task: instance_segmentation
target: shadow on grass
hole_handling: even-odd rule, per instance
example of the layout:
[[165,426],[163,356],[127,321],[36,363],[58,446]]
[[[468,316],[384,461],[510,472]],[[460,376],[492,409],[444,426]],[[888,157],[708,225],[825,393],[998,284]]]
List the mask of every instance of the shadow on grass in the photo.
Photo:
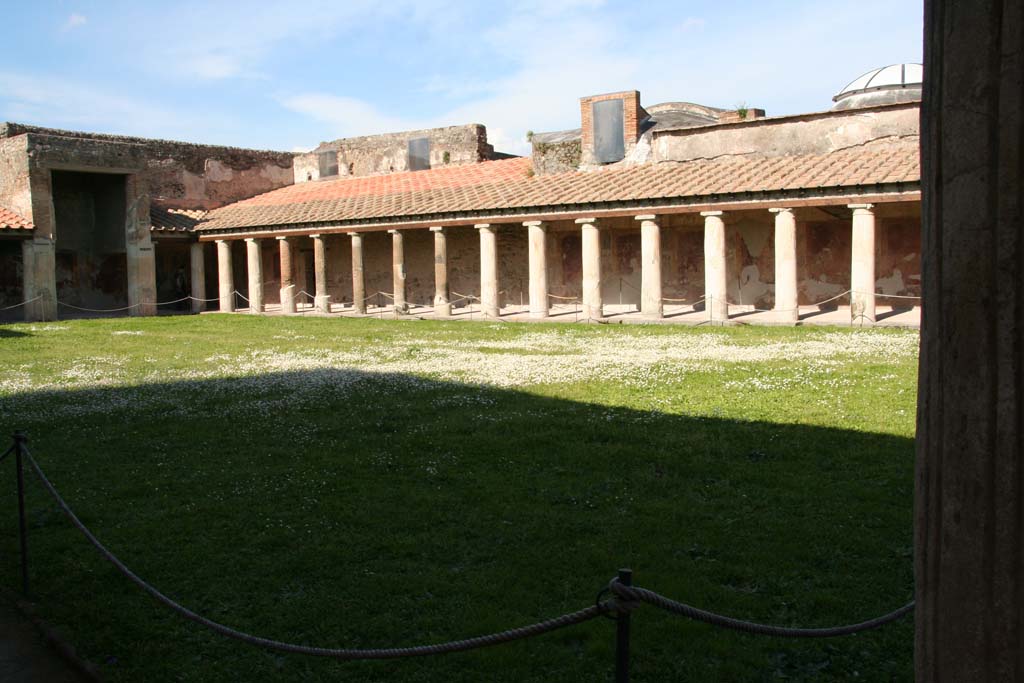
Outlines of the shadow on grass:
[[[85,523],[134,570],[168,594],[207,616],[264,636],[323,646],[365,647],[421,644],[500,630],[585,607],[620,565],[634,568],[638,585],[729,615],[796,626],[824,626],[876,616],[906,602],[912,592],[911,527],[913,445],[910,439],[841,429],[647,412],[482,386],[334,369],[76,391],[28,393],[0,399],[3,432],[28,430],[33,454]],[[166,612],[123,580],[78,536],[33,481],[29,496],[32,574],[41,609],[110,680],[207,680],[607,680],[615,631],[605,619],[514,645],[446,657],[382,663],[340,663],[265,652],[213,635]],[[869,670],[873,680],[905,680],[912,672],[912,624],[908,621],[860,637],[821,641],[784,641],[719,631],[645,608],[634,614],[634,674],[638,680],[841,680]],[[17,581],[16,517],[0,517],[4,572],[12,589]],[[1,470],[0,510],[14,511],[12,472]]]
[[[15,330],[4,326],[6,323],[0,319],[0,339],[7,338],[18,338],[32,336],[28,333],[20,330]],[[7,321],[11,323],[16,321]]]

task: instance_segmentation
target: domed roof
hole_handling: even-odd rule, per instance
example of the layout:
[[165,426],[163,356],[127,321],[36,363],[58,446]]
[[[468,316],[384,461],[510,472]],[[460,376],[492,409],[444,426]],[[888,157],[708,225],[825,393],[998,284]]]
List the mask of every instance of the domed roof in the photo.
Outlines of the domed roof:
[[921,64],[912,63],[890,65],[867,72],[850,83],[832,98],[836,104],[832,107],[833,111],[917,100],[920,100],[923,81],[923,68]]

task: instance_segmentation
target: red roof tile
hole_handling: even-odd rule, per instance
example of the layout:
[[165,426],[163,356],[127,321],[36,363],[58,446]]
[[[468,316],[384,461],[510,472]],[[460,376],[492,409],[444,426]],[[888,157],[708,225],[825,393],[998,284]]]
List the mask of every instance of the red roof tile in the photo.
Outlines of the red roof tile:
[[311,182],[292,185],[211,211],[195,229],[206,230],[396,218],[444,213],[539,209],[608,202],[704,197],[715,195],[848,187],[920,181],[917,148],[905,146],[878,151],[848,151],[829,154],[754,159],[739,158],[611,167],[595,171],[533,176],[530,158],[520,158],[422,171]]
[[16,230],[20,229],[29,230],[33,230],[34,226],[32,222],[24,218],[20,215],[7,209],[0,207],[0,230]]
[[208,212],[203,210],[170,209],[150,205],[151,230],[161,232],[192,232],[198,223]]

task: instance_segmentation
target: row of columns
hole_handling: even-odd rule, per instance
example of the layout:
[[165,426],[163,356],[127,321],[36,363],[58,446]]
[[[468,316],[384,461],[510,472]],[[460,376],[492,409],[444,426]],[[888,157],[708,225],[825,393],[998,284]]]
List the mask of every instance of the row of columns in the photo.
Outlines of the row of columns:
[[[853,320],[875,321],[875,220],[871,204],[852,204],[851,313]],[[775,243],[775,312],[782,322],[798,321],[798,285],[796,220],[792,208],[773,208]],[[704,211],[705,305],[711,321],[728,320],[726,229],[722,211]],[[641,314],[657,319],[663,316],[661,257],[661,228],[656,215],[639,215],[641,238]],[[582,308],[587,319],[603,318],[601,247],[601,224],[598,218],[584,217],[575,220],[582,230]],[[527,220],[529,267],[529,314],[537,319],[549,316],[550,307],[547,277],[546,222]],[[499,315],[497,232],[492,224],[476,224],[480,242],[480,302],[484,314],[493,318]],[[437,226],[429,228],[434,236],[435,315],[449,317],[452,309],[447,268],[447,228]],[[296,312],[296,289],[293,264],[293,237],[278,237],[281,278],[280,300],[283,313]],[[395,310],[407,310],[405,256],[402,230],[390,230],[392,241],[393,298]],[[250,238],[247,242],[250,312],[258,313],[264,311],[262,264],[259,240]],[[313,235],[316,292],[313,302],[316,310],[329,313],[325,243],[323,235]],[[351,241],[354,311],[366,313],[362,233],[351,232]],[[234,311],[234,290],[229,241],[217,241],[221,310]],[[192,255],[193,293],[203,299],[201,246],[195,244]]]

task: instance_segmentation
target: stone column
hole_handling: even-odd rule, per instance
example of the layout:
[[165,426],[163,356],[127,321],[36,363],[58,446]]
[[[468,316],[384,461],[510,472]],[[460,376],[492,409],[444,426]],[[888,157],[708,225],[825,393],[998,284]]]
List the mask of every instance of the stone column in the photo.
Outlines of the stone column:
[[314,248],[314,266],[315,286],[314,307],[317,312],[324,313],[330,313],[330,304],[327,286],[327,264],[325,238],[321,235],[311,235]]
[[448,277],[446,232],[444,227],[436,226],[429,229],[434,233],[434,268],[435,282],[434,311],[436,317],[451,317],[450,293]]
[[137,174],[130,174],[125,179],[125,243],[127,286],[127,303],[131,307],[127,313],[131,316],[149,316],[157,314],[156,260],[152,238],[148,196],[141,189],[141,185]]
[[497,246],[495,228],[489,224],[478,224],[474,227],[479,231],[480,245],[480,296],[482,310],[485,316],[496,318],[500,316],[499,292],[497,261]]
[[404,312],[408,309],[406,298],[406,272],[404,260],[404,244],[402,231],[396,230],[389,230],[388,233],[392,235],[393,269],[393,302],[395,311]]
[[54,240],[47,236],[37,235],[22,242],[23,264],[23,295],[26,300],[35,300],[25,306],[25,320],[31,322],[56,320],[58,311],[56,289],[55,248]]
[[875,219],[871,204],[852,204],[848,207],[853,210],[851,250],[851,319],[852,323],[875,322]]
[[352,270],[353,308],[356,313],[365,314],[366,310],[363,259],[363,238],[361,233],[353,232],[348,234],[351,239]]
[[796,323],[799,321],[796,242],[796,220],[791,208],[774,208],[769,211],[775,214],[774,248],[775,262],[775,314],[780,322]]
[[1024,680],[1024,368],[1024,241],[1020,227],[1024,199],[1024,4],[1016,0],[925,0],[924,89],[921,136],[923,309],[916,442],[915,561],[916,619],[915,677],[918,683]]
[[225,240],[216,240],[218,261],[219,306],[221,312],[234,312],[234,288],[231,243]]
[[726,242],[726,233],[721,211],[709,211],[700,213],[705,219],[704,241],[705,261],[705,305],[710,314],[710,321],[728,321]]
[[205,280],[205,268],[204,251],[205,245],[201,242],[196,242],[190,245],[190,289],[192,298],[191,301],[191,309],[193,313],[200,313],[206,309],[206,302],[201,300],[206,299]]
[[264,299],[262,258],[261,240],[253,238],[246,238],[248,277],[249,303],[249,313],[258,314],[265,310]]
[[581,218],[574,221],[582,228],[582,288],[583,310],[584,314],[588,320],[597,320],[603,318],[603,310],[602,277],[600,253],[600,241],[601,233],[597,218]]
[[534,318],[545,318],[549,316],[550,308],[550,302],[547,277],[547,255],[546,246],[547,224],[541,221],[529,221],[524,223],[528,230],[529,274],[529,317]]
[[663,318],[660,227],[654,215],[642,215],[635,218],[641,222],[641,314],[651,317]]
[[280,296],[281,312],[285,314],[296,314],[296,299],[297,289],[295,284],[294,263],[291,238],[278,235],[277,240],[279,248],[280,270]]

